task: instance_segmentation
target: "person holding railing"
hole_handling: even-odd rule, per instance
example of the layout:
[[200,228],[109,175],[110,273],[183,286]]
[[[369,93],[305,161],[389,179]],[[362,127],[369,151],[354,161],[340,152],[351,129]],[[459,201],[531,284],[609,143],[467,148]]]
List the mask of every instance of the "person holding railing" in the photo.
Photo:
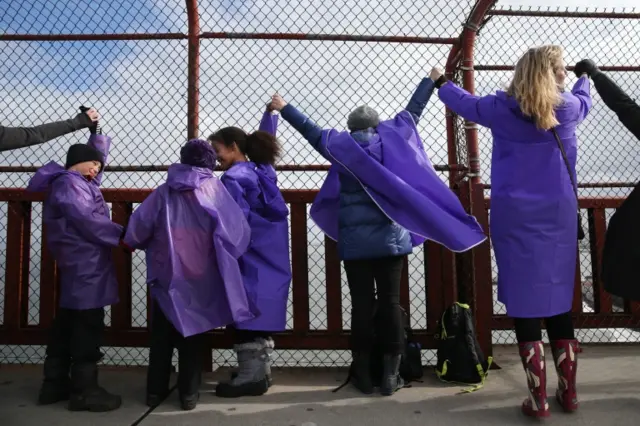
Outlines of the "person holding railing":
[[[636,225],[640,214],[640,184],[638,184],[609,220],[602,257],[602,277],[606,291],[620,297],[640,302],[640,288],[637,284],[637,273],[640,260],[636,249],[640,236],[640,228]],[[623,125],[640,141],[640,105],[621,89],[618,85],[599,69],[593,61],[586,59],[575,64],[574,72],[578,75],[586,74],[593,80],[594,86],[606,106],[616,114]]]
[[185,143],[180,152],[180,163],[169,166],[166,183],[154,190],[134,212],[128,223],[124,244],[135,249],[145,249],[147,258],[147,281],[153,301],[149,363],[147,375],[147,406],[156,407],[168,396],[173,350],[178,349],[179,359],[178,392],[182,410],[193,410],[198,402],[202,365],[200,356],[205,346],[203,333],[236,322],[242,322],[255,318],[256,314],[251,307],[244,286],[238,259],[247,249],[250,239],[249,226],[241,210],[220,181],[213,174],[216,162],[216,153],[208,142],[196,139]]
[[105,165],[107,161],[111,140],[108,136],[100,134],[96,123],[90,127],[91,135],[87,144],[75,144],[69,148],[64,166],[52,161],[39,169],[30,181],[26,191],[33,192],[46,192],[43,213],[48,248],[56,262],[60,276],[60,301],[49,342],[47,346],[44,367],[44,379],[38,401],[42,406],[69,399],[68,408],[72,411],[110,411],[119,408],[122,402],[120,396],[111,394],[98,385],[98,364],[104,355],[100,350],[105,329],[105,307],[118,303],[118,285],[112,257],[112,248],[121,246],[122,226],[111,221],[108,208],[100,189]]
[[556,398],[566,412],[578,409],[576,385],[578,343],[575,336],[571,313],[576,265],[578,231],[575,164],[577,155],[576,127],[586,118],[592,105],[587,75],[581,75],[571,91],[564,91],[566,75],[562,48],[558,46],[543,46],[528,50],[517,62],[513,79],[507,91],[482,97],[474,96],[447,80],[440,70],[434,68],[430,75],[439,89],[439,97],[446,106],[467,120],[491,129],[493,137],[491,180],[491,236],[498,268],[498,300],[506,305],[507,314],[514,318],[516,336],[522,361],[527,377],[530,396],[522,405],[522,411],[528,416],[545,417],[550,414],[546,390],[546,367],[540,319],[545,319],[559,381]]
[[245,288],[251,301],[255,304],[259,314],[256,318],[234,323],[232,327],[235,341],[234,349],[237,354],[238,368],[229,381],[220,382],[216,388],[216,396],[230,398],[245,396],[257,396],[266,393],[272,382],[270,356],[275,348],[271,333],[285,331],[286,325],[287,305],[292,274],[289,254],[288,209],[278,186],[274,165],[281,149],[276,137],[277,117],[270,109],[264,112],[259,131],[248,134],[238,127],[228,127],[218,130],[208,138],[217,153],[219,162],[225,172],[220,179],[241,209],[249,224],[251,231],[251,239],[248,250],[240,259]]
[[[381,121],[377,112],[369,106],[360,106],[351,112],[347,120],[348,131],[323,130],[279,95],[273,95],[271,106],[308,141],[324,157],[332,163],[327,177],[311,208],[311,215],[316,224],[331,238],[337,241],[340,259],[344,262],[351,296],[351,344],[353,361],[350,372],[352,384],[365,395],[373,393],[375,384],[379,383],[381,395],[390,395],[404,386],[398,370],[405,347],[400,298],[400,287],[404,258],[428,238],[456,251],[465,251],[487,239],[475,218],[466,214],[458,199],[438,176],[426,154],[416,126],[433,92],[434,82],[427,77],[420,82],[407,107],[391,120]],[[373,343],[376,335],[384,347],[382,377],[371,377]]]
[[80,113],[74,118],[69,120],[50,123],[28,128],[24,127],[16,127],[16,128],[0,126],[0,152],[5,151],[22,148],[33,145],[42,144],[61,136],[85,128],[89,128],[99,121],[99,114],[93,107]]

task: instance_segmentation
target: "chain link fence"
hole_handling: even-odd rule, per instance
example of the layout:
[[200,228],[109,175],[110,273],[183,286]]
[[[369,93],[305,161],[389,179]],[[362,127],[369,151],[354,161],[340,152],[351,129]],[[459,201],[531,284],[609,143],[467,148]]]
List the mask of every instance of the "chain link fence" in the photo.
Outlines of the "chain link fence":
[[[444,64],[474,1],[468,0],[436,5],[425,0],[409,4],[373,3],[362,0],[351,0],[335,5],[303,0],[281,3],[198,1],[199,31],[198,132],[204,138],[221,127],[232,125],[248,130],[256,129],[266,103],[276,91],[323,127],[345,128],[347,115],[356,106],[367,103],[387,118],[402,110],[422,78],[427,77],[431,66]],[[114,139],[102,188],[155,188],[164,181],[166,167],[178,159],[178,150],[188,137],[189,36],[188,3],[182,0],[83,3],[9,0],[0,4],[0,122],[18,127],[71,118],[81,104],[95,106],[101,112],[103,131]],[[288,168],[278,173],[281,189],[318,189],[327,173],[317,166],[329,165],[283,120],[278,131],[284,154],[277,165]],[[86,133],[78,132],[43,145],[0,154],[0,187],[24,188],[35,169],[49,161],[63,161],[69,144],[86,142]],[[323,232],[308,220],[310,330],[327,329]],[[418,125],[433,165],[448,165],[444,108],[434,95]],[[39,325],[40,267],[42,204],[33,202],[28,301],[28,325]],[[412,327],[426,329],[426,297],[424,285],[424,254],[421,248],[409,257],[409,272]],[[132,326],[148,326],[145,253],[135,252],[132,261]],[[276,365],[346,365],[350,356],[343,351],[281,351],[276,351]],[[39,346],[0,346],[0,362],[38,363],[43,359],[44,348]],[[105,363],[121,365],[145,364],[148,354],[146,348],[106,348]],[[350,328],[350,302],[345,274],[342,269],[343,327]],[[6,220],[0,220],[0,269],[6,266]],[[231,351],[214,351],[214,364],[225,365],[236,362]],[[0,303],[4,303],[4,269],[0,279]],[[290,299],[287,327],[292,328],[292,304]],[[425,363],[433,362],[435,353],[425,351]],[[6,204],[1,203],[0,217],[6,218]],[[5,309],[0,305],[0,322]]]

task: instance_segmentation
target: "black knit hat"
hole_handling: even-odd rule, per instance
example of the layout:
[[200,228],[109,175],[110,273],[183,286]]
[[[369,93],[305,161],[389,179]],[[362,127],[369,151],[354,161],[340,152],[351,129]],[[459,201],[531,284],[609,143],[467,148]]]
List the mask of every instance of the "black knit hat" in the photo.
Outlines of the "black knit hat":
[[73,144],[68,150],[66,159],[65,168],[68,169],[73,166],[80,163],[88,161],[98,161],[101,165],[101,170],[104,166],[104,157],[101,152],[85,144]]

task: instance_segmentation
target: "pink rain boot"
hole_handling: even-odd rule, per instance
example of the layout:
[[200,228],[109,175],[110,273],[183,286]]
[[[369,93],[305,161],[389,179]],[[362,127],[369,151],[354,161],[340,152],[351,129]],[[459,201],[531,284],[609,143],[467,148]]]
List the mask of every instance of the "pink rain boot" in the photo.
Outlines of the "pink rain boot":
[[519,349],[520,355],[527,378],[529,393],[529,398],[524,401],[521,408],[523,413],[528,416],[537,418],[550,416],[549,405],[547,401],[546,384],[546,370],[544,349],[542,340],[533,342],[525,342],[519,344]]
[[578,404],[576,388],[577,364],[578,340],[559,340],[551,342],[552,353],[558,377],[558,388],[556,392],[556,398],[558,402],[562,407],[564,411],[568,413],[578,410]]

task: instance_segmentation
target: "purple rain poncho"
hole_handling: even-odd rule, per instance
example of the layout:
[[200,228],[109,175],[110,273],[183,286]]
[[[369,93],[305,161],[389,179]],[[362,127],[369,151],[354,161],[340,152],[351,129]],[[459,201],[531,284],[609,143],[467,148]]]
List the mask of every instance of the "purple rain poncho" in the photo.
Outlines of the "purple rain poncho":
[[[452,110],[464,118],[491,129],[493,137],[490,226],[491,238],[498,268],[498,300],[505,304],[508,316],[527,318],[550,317],[570,311],[572,306],[577,251],[577,203],[570,177],[552,132],[539,130],[531,119],[523,115],[515,99],[500,91],[495,95],[476,97],[451,83],[446,83],[439,91],[440,99]],[[587,115],[591,106],[588,78],[579,78],[571,92],[562,93],[563,104],[556,109],[556,116],[560,124],[556,129],[564,145],[574,176],[577,153],[577,138],[575,133],[577,126]]]
[[[291,279],[291,269],[289,253],[288,216],[289,212],[277,184],[276,170],[270,165],[257,165],[252,162],[241,162],[235,164],[227,170],[221,179],[246,216],[251,230],[251,242],[247,251],[241,258],[242,271],[246,290],[251,300],[255,300],[260,315],[253,320],[235,323],[235,327],[239,329],[279,332],[286,329],[287,304]],[[278,116],[265,111],[259,129],[275,135],[277,128]]]
[[155,189],[134,212],[129,221],[124,243],[134,248],[145,249],[147,260],[147,280],[153,297],[166,316],[184,338],[236,322],[249,320],[256,316],[257,311],[248,298],[244,287],[238,259],[246,250],[250,239],[250,230],[243,214],[220,181],[213,175],[211,170],[182,164],[173,164],[169,169],[166,183]]
[[[44,205],[43,220],[46,227],[47,246],[56,262],[59,269],[61,290],[60,297],[60,307],[79,310],[101,308],[118,302],[118,287],[112,257],[112,248],[118,246],[123,227],[111,221],[108,207],[99,188],[103,174],[102,170],[91,182],[75,171],[69,171],[55,162],[50,162],[38,170],[29,183],[26,191],[37,192],[48,191]],[[102,135],[91,135],[88,144],[102,153],[106,164],[111,141],[109,137]]]
[[410,232],[413,246],[421,245],[427,239],[437,242],[456,252],[466,251],[483,242],[486,238],[481,227],[473,216],[467,214],[456,196],[437,175],[425,152],[414,121],[409,112],[403,110],[394,119],[382,122],[376,129],[382,144],[382,165],[376,161],[361,148],[348,132],[341,132],[334,130],[324,130],[319,150],[333,165],[311,208],[311,218],[331,239],[338,240],[338,218],[340,185],[338,173],[349,173],[359,181],[373,200],[389,218]]

